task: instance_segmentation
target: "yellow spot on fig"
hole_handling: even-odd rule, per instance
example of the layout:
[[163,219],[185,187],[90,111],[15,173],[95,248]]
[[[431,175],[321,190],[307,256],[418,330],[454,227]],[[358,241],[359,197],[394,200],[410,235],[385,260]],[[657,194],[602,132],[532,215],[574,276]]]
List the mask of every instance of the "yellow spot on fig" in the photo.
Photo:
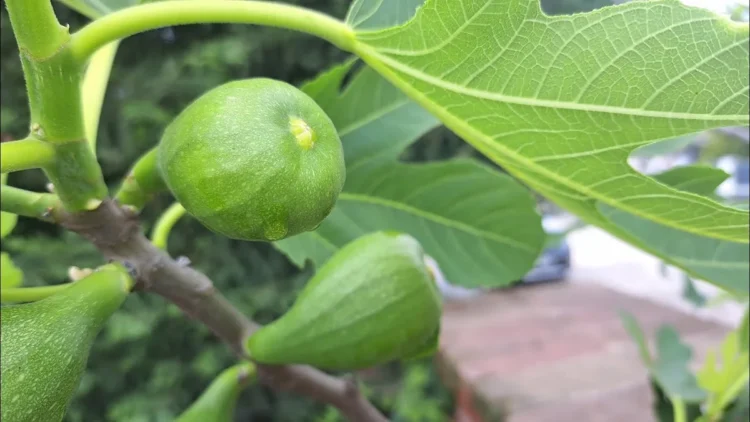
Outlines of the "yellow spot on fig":
[[298,118],[290,118],[290,128],[292,133],[295,137],[298,143],[303,149],[308,150],[312,148],[316,140],[316,134],[312,128],[303,120]]
[[272,240],[276,240],[283,239],[286,235],[288,230],[286,224],[280,221],[274,221],[266,224],[264,228],[264,234],[267,239]]
[[85,205],[85,209],[89,211],[91,211],[95,210],[104,202],[98,199],[94,199],[92,198],[87,201]]

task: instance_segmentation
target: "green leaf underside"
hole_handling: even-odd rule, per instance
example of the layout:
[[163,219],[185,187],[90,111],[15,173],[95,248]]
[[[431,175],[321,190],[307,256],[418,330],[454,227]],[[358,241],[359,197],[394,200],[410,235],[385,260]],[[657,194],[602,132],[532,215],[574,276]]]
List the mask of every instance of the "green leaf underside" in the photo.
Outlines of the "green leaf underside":
[[390,27],[403,24],[412,18],[420,5],[424,4],[424,0],[400,0],[395,2],[391,2],[382,0],[355,0],[351,5],[345,20],[351,27],[362,30],[370,30]]
[[651,157],[675,153],[684,149],[688,146],[697,142],[696,136],[685,136],[681,137],[675,138],[657,142],[640,147],[632,151],[631,157]]
[[748,125],[748,25],[736,24],[701,9],[689,8],[675,1],[633,2],[573,16],[548,17],[541,12],[537,0],[511,1],[494,0],[459,2],[429,0],[406,25],[378,31],[359,31],[356,52],[377,70],[475,147],[536,190],[581,217],[644,249],[649,247],[600,215],[597,203],[634,215],[645,221],[694,235],[700,242],[725,240],[748,247],[748,213],[691,193],[678,191],[634,171],[625,160],[634,149],[654,142],[720,126]]
[[397,161],[399,154],[423,134],[439,124],[438,120],[415,103],[367,66],[357,71],[351,81],[340,91],[341,82],[354,65],[351,61],[335,67],[301,88],[316,100],[331,118],[338,129],[344,146],[347,169],[346,185],[332,213],[316,231],[302,234],[276,243],[297,265],[303,265],[308,257],[318,267],[345,244],[366,233],[378,230],[396,230],[411,234],[420,241],[427,252],[440,263],[441,268],[451,282],[468,286],[503,285],[519,279],[531,268],[543,245],[544,235],[532,196],[512,179],[472,160],[462,160],[425,164],[404,164]]
[[[655,254],[669,257],[670,262],[681,267],[699,278],[711,280],[717,285],[736,294],[747,296],[750,285],[750,267],[747,262],[750,249],[747,244],[700,237],[648,221],[600,203],[597,208],[612,223],[632,237],[646,245]],[[729,175],[722,170],[705,166],[696,165],[675,168],[653,176],[654,179],[680,190],[701,195],[710,195]]]
[[677,167],[652,176],[653,178],[660,182],[679,190],[706,196],[712,195],[714,192],[730,175],[720,169],[712,167],[700,165],[688,165],[690,166]]
[[706,238],[687,233],[640,218],[604,204],[599,204],[598,208],[600,212],[614,224],[626,231],[633,237],[646,244],[658,254],[668,256],[671,262],[678,265],[701,279],[710,280],[719,286],[737,294],[747,296],[750,288],[750,267],[748,263],[748,256],[750,249],[748,244]]

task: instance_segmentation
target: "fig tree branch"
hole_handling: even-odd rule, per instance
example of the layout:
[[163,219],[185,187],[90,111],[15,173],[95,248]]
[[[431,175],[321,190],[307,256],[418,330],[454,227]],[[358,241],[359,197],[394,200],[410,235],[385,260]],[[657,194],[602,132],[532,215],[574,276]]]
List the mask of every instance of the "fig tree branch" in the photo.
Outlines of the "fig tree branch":
[[[260,326],[240,313],[213,285],[210,279],[203,274],[170,258],[166,253],[155,246],[143,235],[135,213],[107,198],[95,211],[62,215],[57,219],[62,226],[83,236],[93,243],[106,258],[123,262],[135,271],[137,289],[158,294],[179,307],[184,313],[206,325],[240,357],[245,357],[244,345],[249,336]],[[337,407],[346,418],[354,422],[387,422],[386,418],[362,396],[353,382],[334,377],[308,366],[276,366],[258,365],[260,379],[276,389],[293,392]]]

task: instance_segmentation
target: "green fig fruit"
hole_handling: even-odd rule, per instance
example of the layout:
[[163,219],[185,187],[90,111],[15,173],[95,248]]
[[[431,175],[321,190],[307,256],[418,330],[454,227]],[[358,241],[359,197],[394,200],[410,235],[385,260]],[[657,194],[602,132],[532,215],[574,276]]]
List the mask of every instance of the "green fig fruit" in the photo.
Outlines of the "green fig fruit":
[[302,291],[289,311],[280,318],[257,331],[248,341],[246,348],[252,359],[262,364],[308,364],[322,369],[349,370],[365,368],[397,359],[411,359],[427,355],[435,351],[438,342],[442,304],[439,292],[430,272],[426,266],[422,247],[412,236],[389,232],[376,232],[361,237],[342,248],[324,265]]
[[16,266],[10,257],[6,252],[0,252],[0,286],[3,289],[19,287],[23,281],[23,273],[21,269]]
[[2,352],[0,356],[0,383],[1,421],[6,422],[52,422],[61,420],[83,374],[92,342],[104,323],[125,299],[133,283],[126,271],[115,264],[108,264],[53,296],[28,304],[4,306],[0,309],[0,320]]
[[230,82],[208,91],[184,109],[166,129],[158,148],[158,163],[160,171],[169,189],[189,213],[211,230],[231,238],[246,240],[274,241],[316,228],[332,209],[345,181],[345,166],[342,146],[336,130],[330,119],[314,100],[298,89],[286,83],[270,79],[259,78]]
[[175,422],[232,422],[237,399],[243,388],[255,378],[255,366],[251,363],[247,362],[233,366],[222,371],[202,394]]

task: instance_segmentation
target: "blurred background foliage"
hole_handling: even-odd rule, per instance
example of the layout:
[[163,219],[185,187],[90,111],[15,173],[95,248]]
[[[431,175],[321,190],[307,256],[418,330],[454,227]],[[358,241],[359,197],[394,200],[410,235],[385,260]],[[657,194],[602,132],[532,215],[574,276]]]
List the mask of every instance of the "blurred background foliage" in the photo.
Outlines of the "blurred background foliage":
[[[347,56],[322,40],[288,31],[243,25],[193,25],[143,33],[123,42],[116,59],[100,122],[98,154],[107,182],[113,190],[136,158],[157,142],[164,127],[187,104],[208,89],[230,80],[251,77],[269,77],[299,84]],[[168,422],[194,400],[216,374],[234,362],[229,352],[206,328],[184,317],[176,308],[155,296],[134,294],[110,320],[98,338],[78,394],[70,408],[66,421]],[[218,288],[241,310],[264,324],[284,313],[312,271],[299,271],[271,245],[236,241],[213,235],[188,217],[177,224],[169,240],[172,256],[188,256],[196,268],[210,276]],[[407,364],[393,364],[364,375],[367,395],[395,422],[436,422],[449,420],[453,407],[452,396],[440,383],[429,359]],[[102,263],[102,258],[85,240],[47,224],[22,218],[13,234],[2,242],[2,249],[12,253],[14,261],[24,270],[25,285],[55,284],[64,282],[69,266],[93,267]],[[0,136],[5,141],[25,136],[29,120],[20,63],[5,7],[0,15]],[[261,386],[250,386],[240,398],[235,420],[286,422],[314,421],[329,422],[341,420],[335,411],[302,398],[276,393]],[[477,154],[468,145],[441,127],[428,134],[405,154],[404,159],[419,161]],[[589,10],[612,3],[608,0],[547,0],[542,3],[548,13],[566,13]],[[343,18],[351,0],[298,0],[290,2]],[[9,184],[32,190],[43,191],[45,181],[39,170],[10,174]],[[169,197],[160,197],[143,212],[146,229],[170,202]],[[56,7],[60,20],[75,30],[87,21],[64,7]]]

